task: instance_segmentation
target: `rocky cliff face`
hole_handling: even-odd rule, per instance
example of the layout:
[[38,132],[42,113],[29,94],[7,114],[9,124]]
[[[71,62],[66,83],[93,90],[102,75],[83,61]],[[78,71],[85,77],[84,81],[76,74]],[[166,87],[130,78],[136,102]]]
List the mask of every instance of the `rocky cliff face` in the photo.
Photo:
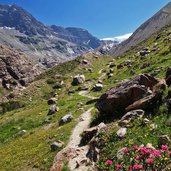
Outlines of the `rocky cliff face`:
[[75,28],[73,27],[65,28],[53,25],[53,26],[50,27],[57,33],[60,38],[67,40],[71,42],[79,45],[84,46],[89,49],[94,49],[100,46],[102,43],[101,41],[92,35],[86,30],[81,28]]
[[35,61],[44,65],[49,68],[57,64],[73,58],[89,50],[100,46],[100,40],[91,35],[88,31],[82,29],[72,28],[66,28],[55,26],[49,27],[38,21],[29,13],[27,11],[16,5],[0,5],[0,44],[10,45],[12,47],[19,49],[30,56]]
[[29,61],[25,55],[23,53],[16,50],[12,48],[10,48],[6,46],[0,45],[0,87],[3,87],[8,89],[12,89],[19,86],[25,86],[35,78],[40,72],[37,66],[34,66],[31,61]]
[[44,36],[51,33],[50,32],[48,28],[40,22],[35,19],[32,15],[20,7],[16,5],[0,5],[0,26],[2,27],[7,26],[5,27],[16,28],[14,29],[21,31],[19,32],[24,33],[27,35],[31,36],[39,34],[40,35]]
[[110,54],[115,57],[116,56],[122,55],[125,52],[131,48],[135,46],[139,43],[145,40],[151,36],[153,34],[159,31],[160,29],[169,24],[171,24],[171,3],[168,3],[168,4],[152,17],[144,23],[134,32],[130,38],[125,41],[115,48],[111,50]]

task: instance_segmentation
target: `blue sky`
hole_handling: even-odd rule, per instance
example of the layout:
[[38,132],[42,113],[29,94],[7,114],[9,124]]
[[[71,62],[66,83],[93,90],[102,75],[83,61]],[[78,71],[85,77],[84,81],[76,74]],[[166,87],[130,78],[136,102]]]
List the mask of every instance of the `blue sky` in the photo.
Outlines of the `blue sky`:
[[48,25],[52,25],[53,24],[62,26],[67,27],[71,27],[71,26],[84,28],[90,30],[88,31],[99,38],[110,37],[121,35],[126,33],[133,32],[136,28],[150,17],[170,1],[168,0],[0,0],[0,4],[17,4],[21,6],[27,10],[40,21]]

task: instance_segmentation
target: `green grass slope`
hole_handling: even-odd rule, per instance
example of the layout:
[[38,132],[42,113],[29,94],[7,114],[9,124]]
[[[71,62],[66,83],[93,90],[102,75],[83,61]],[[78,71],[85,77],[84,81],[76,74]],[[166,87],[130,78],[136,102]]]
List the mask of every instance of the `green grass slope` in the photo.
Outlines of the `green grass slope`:
[[[128,52],[123,56],[117,59],[113,59],[107,56],[96,57],[95,55],[89,54],[85,55],[84,59],[88,60],[90,64],[86,65],[80,63],[84,57],[80,57],[76,59],[57,66],[43,74],[35,81],[17,95],[15,95],[10,101],[17,101],[25,105],[10,109],[8,109],[7,104],[2,104],[6,110],[0,114],[0,171],[33,171],[48,171],[57,152],[58,151],[52,152],[49,145],[56,140],[60,140],[67,144],[71,133],[79,118],[83,111],[78,109],[78,103],[82,102],[84,106],[84,111],[88,109],[95,104],[86,105],[86,102],[91,99],[79,95],[79,87],[85,85],[75,86],[71,86],[72,77],[78,74],[84,74],[86,79],[85,84],[90,84],[90,89],[86,92],[90,95],[98,98],[104,92],[124,79],[128,79],[140,73],[147,73],[151,74],[156,70],[160,70],[156,76],[157,78],[164,77],[167,67],[170,66],[171,58],[171,48],[170,44],[171,34],[171,27],[166,27],[159,33],[157,33],[147,40]],[[135,127],[134,127],[128,131],[128,135],[122,142],[115,138],[116,128],[115,120],[111,120],[108,131],[102,136],[105,146],[101,146],[100,166],[103,167],[104,162],[113,155],[114,152],[111,153],[111,148],[118,149],[128,144],[137,144],[150,142],[156,144],[158,143],[156,137],[160,132],[169,134],[169,128],[163,124],[167,117],[164,109],[161,107],[156,116],[150,116],[150,120],[151,120],[159,125],[157,132],[151,132],[148,127],[143,128],[140,123],[135,123]],[[55,92],[59,95],[58,100],[59,112],[51,116],[47,116],[49,107],[47,101]],[[113,76],[109,78],[105,75],[111,69],[107,64],[112,61],[118,65],[129,59],[132,61],[132,65],[131,69],[126,66],[118,70],[115,65]],[[141,59],[137,52],[148,46],[152,50],[157,45],[157,51],[152,51],[146,59]],[[74,116],[74,121],[60,127],[58,123],[61,117],[70,113]],[[104,87],[102,91],[98,92],[91,91],[91,88],[97,83],[99,78],[103,81]],[[98,112],[94,109],[94,114],[92,118],[92,125],[96,124],[101,121],[105,122],[105,118],[99,119],[96,114]],[[53,87],[59,80],[64,80],[64,86],[60,89],[55,90]],[[141,66],[145,63],[149,63],[149,66],[142,69]],[[140,136],[143,142],[139,142]],[[72,90],[72,94],[67,93]],[[21,132],[26,129],[25,133]],[[132,132],[136,132],[137,136]],[[89,68],[93,71],[91,73]]]

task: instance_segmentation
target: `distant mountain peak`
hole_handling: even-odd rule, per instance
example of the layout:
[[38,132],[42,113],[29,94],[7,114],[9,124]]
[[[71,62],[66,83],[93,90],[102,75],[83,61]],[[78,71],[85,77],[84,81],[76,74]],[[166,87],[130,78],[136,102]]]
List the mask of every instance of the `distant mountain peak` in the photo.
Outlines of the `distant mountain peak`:
[[57,64],[76,57],[77,56],[88,51],[98,47],[103,43],[99,39],[95,37],[86,30],[85,29],[72,27],[66,28],[59,26],[48,26],[39,21],[31,14],[21,7],[15,5],[0,5],[0,44],[4,44],[19,49],[29,55],[30,58],[34,59],[37,63],[41,63],[47,67],[51,67]]
[[119,36],[116,37],[106,38],[101,39],[101,40],[106,41],[115,41],[120,43],[121,42],[129,38],[132,34],[133,33],[130,33],[126,34]]

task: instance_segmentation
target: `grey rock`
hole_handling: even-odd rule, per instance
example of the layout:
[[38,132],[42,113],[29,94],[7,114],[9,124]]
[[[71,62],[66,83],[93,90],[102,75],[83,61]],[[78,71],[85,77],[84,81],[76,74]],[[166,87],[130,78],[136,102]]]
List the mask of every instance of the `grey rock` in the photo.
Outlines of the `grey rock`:
[[78,76],[74,76],[72,84],[74,85],[78,85],[84,83],[85,81],[85,76],[83,75],[76,75]]
[[125,136],[127,132],[127,128],[120,128],[116,133],[118,137],[122,138],[125,137]]
[[170,143],[171,141],[171,140],[169,136],[170,135],[161,135],[160,137],[159,135],[158,144],[161,145],[165,145]]
[[94,91],[101,91],[103,88],[103,84],[97,83],[99,84],[96,84],[93,88]]
[[118,151],[116,157],[117,155],[117,159],[123,159],[125,152],[124,154],[124,150],[127,148],[125,147],[123,148]]
[[53,97],[54,98],[50,98],[47,103],[49,104],[47,105],[57,104],[57,98]]
[[113,62],[111,62],[108,64],[110,68],[115,67],[117,65]]
[[55,113],[59,110],[57,106],[55,105],[57,104],[54,104],[50,106],[49,111],[47,115],[51,115]]
[[129,124],[131,122],[135,120],[143,117],[145,112],[143,110],[139,109],[138,110],[134,110],[126,113],[121,119],[118,123],[120,126],[125,126]]
[[69,115],[65,115],[64,118],[63,116],[59,122],[60,126],[61,125],[68,123],[72,121],[73,117],[71,114],[67,114]]
[[55,151],[63,146],[65,144],[61,141],[55,141],[52,145],[51,143],[51,147],[50,145],[52,151]]

